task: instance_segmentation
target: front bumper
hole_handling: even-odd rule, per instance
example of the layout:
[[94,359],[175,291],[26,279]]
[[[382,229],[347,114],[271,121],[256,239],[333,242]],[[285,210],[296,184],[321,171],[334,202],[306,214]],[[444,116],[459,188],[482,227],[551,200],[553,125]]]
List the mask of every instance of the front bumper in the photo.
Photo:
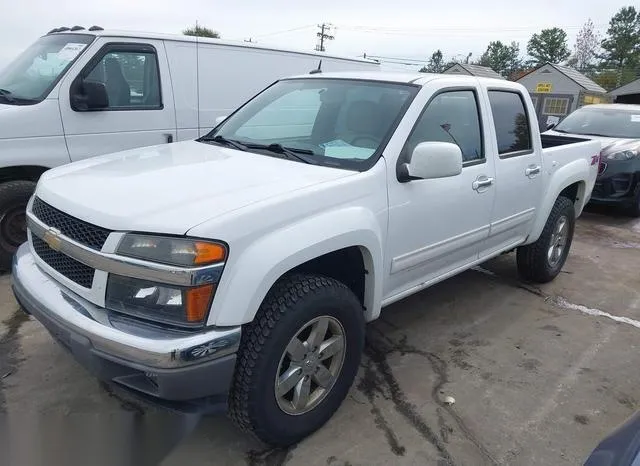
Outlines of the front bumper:
[[640,182],[640,173],[635,172],[635,166],[631,166],[631,161],[615,162],[603,162],[601,166],[602,171],[597,178],[590,201],[593,204],[626,206],[631,205],[635,202],[638,186]]
[[73,354],[74,358],[99,379],[116,383],[141,394],[162,400],[174,401],[219,399],[227,394],[234,373],[236,354],[240,340],[241,327],[207,329],[197,333],[163,328],[146,324],[109,312],[90,303],[59,284],[37,266],[28,244],[24,243],[18,250],[14,258],[12,274],[12,287],[17,300],[23,309],[40,321],[55,338]]

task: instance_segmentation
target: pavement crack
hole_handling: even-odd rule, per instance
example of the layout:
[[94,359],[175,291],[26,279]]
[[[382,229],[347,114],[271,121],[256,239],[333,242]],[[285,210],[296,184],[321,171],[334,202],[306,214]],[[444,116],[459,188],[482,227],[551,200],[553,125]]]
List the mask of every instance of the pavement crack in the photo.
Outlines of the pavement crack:
[[[406,335],[403,335],[398,343],[393,342],[389,337],[379,332],[382,338],[386,341],[389,346],[387,353],[397,352],[402,355],[407,354],[412,354],[420,356],[427,359],[437,377],[437,381],[432,388],[431,395],[434,402],[451,416],[462,433],[478,450],[491,464],[498,464],[498,462],[467,425],[464,420],[456,411],[454,407],[446,404],[441,400],[440,395],[445,384],[448,383],[448,367],[446,362],[436,354],[416,348],[408,344]],[[446,442],[448,438],[448,434],[442,435],[443,430],[444,418],[438,422],[441,432],[442,441]],[[445,424],[444,428],[446,433],[447,428]]]
[[371,338],[367,338],[365,346],[365,353],[369,359],[372,368],[375,368],[376,374],[376,380],[385,385],[388,390],[393,403],[397,412],[402,415],[419,434],[426,440],[433,445],[440,455],[449,465],[454,466],[455,463],[445,444],[428,425],[426,421],[417,413],[415,406],[407,400],[406,396],[392,372],[392,370],[387,360],[387,355],[395,351],[394,347],[387,347],[383,341],[379,340],[375,341]]
[[406,448],[400,444],[399,440],[386,419],[383,415],[380,409],[375,403],[376,392],[378,392],[387,398],[382,391],[383,382],[380,378],[377,372],[373,366],[373,363],[370,359],[364,366],[364,374],[357,387],[367,398],[371,406],[371,413],[374,418],[374,422],[377,428],[383,432],[391,450],[396,456],[402,456],[406,453]]

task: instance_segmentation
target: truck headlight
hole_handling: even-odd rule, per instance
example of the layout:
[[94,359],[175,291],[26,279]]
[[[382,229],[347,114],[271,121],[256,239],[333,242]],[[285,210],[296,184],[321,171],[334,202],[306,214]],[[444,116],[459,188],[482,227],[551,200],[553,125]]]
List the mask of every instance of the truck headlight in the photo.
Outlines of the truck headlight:
[[[210,282],[195,286],[182,286],[153,282],[136,278],[123,276],[111,273],[108,279],[104,306],[114,311],[153,321],[188,327],[200,326],[204,323],[214,295],[217,283]],[[141,234],[126,234],[116,249],[116,254],[133,258],[185,268],[205,267],[211,265],[221,264],[227,259],[227,247],[223,243],[189,238]]]
[[620,161],[629,160],[633,158],[638,156],[638,151],[632,150],[625,150],[621,151],[606,155],[605,158],[608,160],[615,160]]
[[111,274],[108,280],[105,302],[105,306],[111,310],[154,321],[182,326],[198,326],[203,324],[212,300],[216,284],[211,284],[195,287],[184,288],[161,284],[138,279]]
[[226,259],[227,253],[226,246],[218,242],[209,241],[178,237],[135,234],[126,234],[116,249],[117,254],[149,261],[185,267],[202,266],[222,262]]

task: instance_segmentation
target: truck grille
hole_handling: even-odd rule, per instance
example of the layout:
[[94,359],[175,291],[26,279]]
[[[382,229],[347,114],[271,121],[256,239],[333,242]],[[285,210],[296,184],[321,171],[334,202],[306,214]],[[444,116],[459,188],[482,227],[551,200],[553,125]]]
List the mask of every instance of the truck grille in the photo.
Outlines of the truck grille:
[[35,253],[47,264],[61,274],[79,285],[91,289],[95,271],[96,270],[72,258],[50,248],[47,243],[38,237],[32,234],[32,243]]
[[100,251],[111,231],[75,218],[53,207],[36,197],[32,206],[32,213],[42,222],[46,225],[57,229],[66,236],[84,245],[96,250]]

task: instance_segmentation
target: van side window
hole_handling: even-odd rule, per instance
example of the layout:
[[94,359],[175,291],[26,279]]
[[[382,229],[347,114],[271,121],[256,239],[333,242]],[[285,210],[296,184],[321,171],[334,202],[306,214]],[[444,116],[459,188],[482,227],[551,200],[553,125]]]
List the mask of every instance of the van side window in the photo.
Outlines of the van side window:
[[489,98],[495,127],[499,156],[509,156],[523,155],[532,151],[532,145],[530,124],[522,96],[518,92],[508,91],[489,91]]
[[405,154],[410,155],[418,144],[425,142],[446,142],[458,145],[462,153],[464,162],[480,161],[484,159],[484,152],[478,105],[475,92],[471,90],[442,92],[431,100],[417,122],[405,146]]
[[157,57],[155,53],[150,51],[139,52],[133,51],[120,51],[112,49],[106,53],[89,73],[84,80],[104,83],[106,88],[110,106],[105,110],[115,110],[138,109],[142,110],[162,108]]

